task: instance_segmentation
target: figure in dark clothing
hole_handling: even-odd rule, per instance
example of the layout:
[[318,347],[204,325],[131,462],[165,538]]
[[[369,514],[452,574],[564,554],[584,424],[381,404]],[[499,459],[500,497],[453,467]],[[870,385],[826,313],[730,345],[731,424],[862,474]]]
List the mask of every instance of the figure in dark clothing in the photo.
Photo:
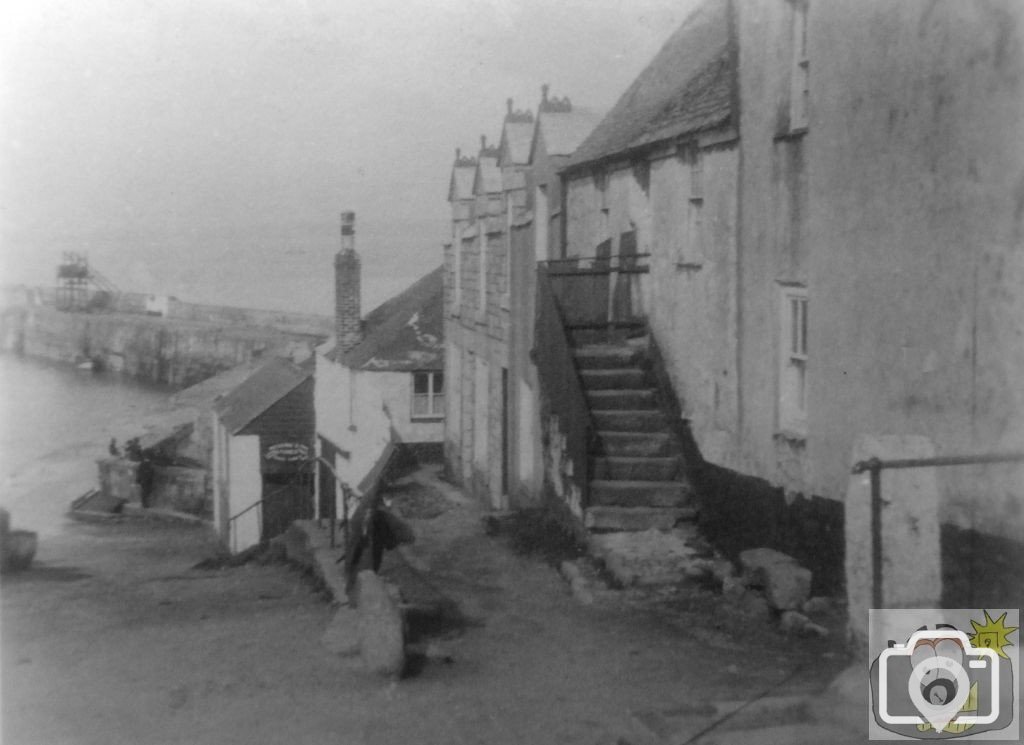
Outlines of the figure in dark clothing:
[[121,454],[120,450],[117,444],[116,438],[111,438],[108,448],[109,454],[114,457],[119,457]]
[[351,602],[355,603],[354,590],[357,576],[360,572],[371,568],[375,573],[379,571],[385,550],[393,550],[402,544],[415,542],[415,536],[411,528],[388,508],[382,500],[366,497],[352,515],[348,533],[351,543],[337,562],[345,561],[346,575],[346,590]]
[[137,462],[141,462],[143,459],[142,449],[139,442],[139,438],[136,437],[129,440],[125,443],[125,456],[130,460]]

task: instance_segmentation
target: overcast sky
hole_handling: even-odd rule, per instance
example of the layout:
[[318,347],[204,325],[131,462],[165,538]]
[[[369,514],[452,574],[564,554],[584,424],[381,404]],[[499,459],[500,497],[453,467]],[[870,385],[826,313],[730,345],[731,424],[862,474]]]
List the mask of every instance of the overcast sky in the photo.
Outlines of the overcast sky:
[[259,235],[272,242],[302,243],[322,233],[334,242],[339,210],[356,209],[362,235],[377,236],[378,250],[398,255],[442,242],[447,216],[446,189],[454,147],[476,151],[481,133],[497,139],[507,96],[520,107],[535,108],[541,83],[583,105],[608,108],[692,8],[695,0],[37,0],[0,0],[0,225],[6,279],[26,282],[44,266],[48,282],[58,251],[77,248],[98,252],[111,267],[143,245],[174,251],[210,250]]

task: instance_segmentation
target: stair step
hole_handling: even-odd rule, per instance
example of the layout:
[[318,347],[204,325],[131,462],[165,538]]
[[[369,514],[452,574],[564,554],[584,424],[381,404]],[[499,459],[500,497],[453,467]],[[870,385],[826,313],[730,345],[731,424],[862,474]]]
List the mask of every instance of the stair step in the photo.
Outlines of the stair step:
[[693,505],[693,493],[688,483],[681,481],[637,481],[615,480],[591,480],[590,485],[590,504],[597,506],[647,507],[686,507]]
[[600,457],[594,459],[592,473],[593,478],[604,480],[640,480],[663,481],[674,480],[681,470],[680,458],[675,457]]
[[652,388],[642,388],[640,389],[603,389],[588,391],[587,397],[592,410],[639,410],[657,407],[657,391]]
[[592,416],[596,425],[600,430],[611,431],[644,432],[652,432],[667,431],[667,421],[663,413],[656,409],[648,409],[644,410],[592,410]]
[[580,369],[608,369],[634,367],[641,365],[645,359],[644,350],[632,345],[613,345],[593,344],[576,348],[573,352],[577,364]]
[[592,506],[585,509],[584,522],[586,528],[596,530],[609,530],[634,532],[652,529],[669,530],[681,521],[692,520],[696,517],[696,510],[692,508],[660,508],[601,506]]
[[644,371],[638,368],[614,368],[593,370],[584,369],[579,372],[585,389],[591,390],[602,389],[635,389],[645,387],[646,375]]
[[665,432],[628,432],[599,430],[597,434],[600,448],[600,453],[591,453],[595,455],[614,457],[662,457],[677,454],[678,446],[673,436]]

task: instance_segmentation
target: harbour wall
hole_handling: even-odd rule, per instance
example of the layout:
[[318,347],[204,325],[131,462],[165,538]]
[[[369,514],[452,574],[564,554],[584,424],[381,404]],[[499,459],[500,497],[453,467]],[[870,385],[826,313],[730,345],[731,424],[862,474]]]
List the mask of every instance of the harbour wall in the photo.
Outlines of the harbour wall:
[[179,311],[192,314],[187,318],[105,310],[63,312],[45,303],[29,302],[8,304],[0,310],[0,350],[45,359],[76,364],[92,364],[99,368],[120,372],[142,380],[181,388],[189,386],[222,371],[263,356],[280,355],[301,359],[309,356],[316,345],[323,342],[330,333],[330,320],[275,312],[183,304]]

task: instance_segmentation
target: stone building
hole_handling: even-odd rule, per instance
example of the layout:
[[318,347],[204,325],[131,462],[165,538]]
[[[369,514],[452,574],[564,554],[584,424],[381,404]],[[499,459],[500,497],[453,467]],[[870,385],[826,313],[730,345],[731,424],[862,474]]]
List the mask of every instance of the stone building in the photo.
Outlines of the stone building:
[[574,150],[598,120],[594,112],[573,107],[569,99],[550,98],[545,85],[536,119],[530,111],[517,110],[509,99],[498,147],[489,147],[484,139],[476,157],[465,157],[457,150],[448,192],[452,211],[452,243],[446,246],[446,364],[450,372],[445,450],[450,474],[495,508],[538,504],[541,492],[541,456],[535,367],[530,356],[534,320],[533,295],[536,256],[560,250],[561,191],[555,168]]
[[361,313],[360,262],[355,247],[353,213],[342,213],[342,246],[335,258],[336,286],[336,337],[316,350],[314,400],[316,416],[317,454],[322,460],[317,485],[317,516],[342,515],[340,481],[355,490],[393,442],[418,457],[439,458],[444,435],[446,384],[444,365],[443,290],[443,267],[438,268],[363,317]]
[[[667,425],[698,448],[687,464],[691,500],[713,491],[718,501],[701,504],[701,522],[737,548],[775,543],[810,563],[829,590],[842,582],[844,500],[857,441],[863,435],[927,435],[942,455],[1012,451],[1024,448],[1024,365],[1022,215],[1024,156],[1017,133],[1024,109],[1021,10],[1013,3],[831,3],[799,0],[707,1],[675,33],[563,168],[565,252],[591,273],[637,266],[637,276],[605,279],[604,294],[629,300],[616,340],[642,336],[652,342],[652,368],[678,405]],[[1020,468],[1003,465],[942,470],[938,513],[944,527],[943,560],[948,569],[983,566],[983,554],[956,555],[957,545],[998,546],[1003,556],[1024,556],[1018,541],[1023,522]],[[599,448],[547,481],[568,480],[563,500],[583,523],[588,508],[609,495],[594,467],[605,454]],[[563,457],[574,449],[565,419],[543,433],[544,442],[562,442]],[[658,497],[662,508],[686,502],[664,491]],[[591,408],[597,429],[614,418]],[[989,597],[976,581],[972,598]]]

